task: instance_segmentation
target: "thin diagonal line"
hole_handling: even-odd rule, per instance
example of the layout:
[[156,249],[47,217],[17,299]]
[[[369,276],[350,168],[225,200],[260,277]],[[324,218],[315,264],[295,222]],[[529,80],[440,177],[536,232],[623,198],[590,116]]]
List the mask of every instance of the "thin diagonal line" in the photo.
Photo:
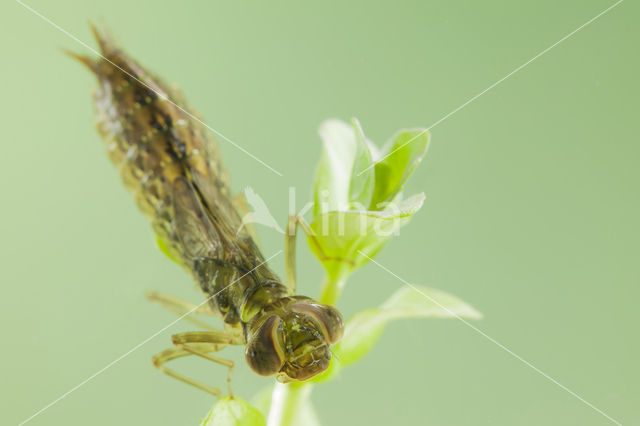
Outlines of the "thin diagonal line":
[[270,257],[219,291],[207,298],[201,303],[173,321],[144,340],[136,345],[128,351],[118,357],[96,372],[48,404],[17,425],[21,426],[27,423],[84,385],[138,349],[163,332],[202,306],[214,297],[230,287],[252,272],[272,259],[283,252],[280,250]]
[[553,378],[496,340],[445,306],[441,304],[435,299],[424,293],[418,288],[405,280],[358,249],[359,254],[363,256],[423,296],[440,307],[472,329],[505,351],[547,379],[605,417],[617,425],[622,426],[622,424],[574,392],[570,389]]
[[[418,134],[377,161],[378,162],[382,161],[397,151],[423,135],[436,126],[467,106],[474,101],[510,77],[524,68],[528,65],[554,48],[558,45],[572,36],[623,2],[625,0],[620,0],[615,3],[595,16],[554,43],[506,75],[447,114],[438,120]],[[359,176],[366,171],[375,166],[375,162],[358,173]]]
[[213,128],[197,117],[185,109],[168,98],[166,94],[159,92],[147,84],[125,70],[104,56],[99,52],[52,21],[48,18],[20,0],[16,0],[16,2],[51,25],[58,30],[86,48],[106,61],[153,92],[161,98],[165,100],[207,128],[212,132],[233,145],[235,147],[281,177],[284,175],[242,147],[220,132]]

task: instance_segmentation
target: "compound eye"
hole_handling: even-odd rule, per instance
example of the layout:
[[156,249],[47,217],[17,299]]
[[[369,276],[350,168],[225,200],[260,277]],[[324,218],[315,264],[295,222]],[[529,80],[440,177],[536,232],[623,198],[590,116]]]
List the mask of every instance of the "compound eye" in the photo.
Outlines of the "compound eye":
[[329,344],[333,344],[340,340],[343,334],[344,328],[343,318],[339,311],[333,307],[328,305],[317,303],[298,303],[292,306],[293,311],[307,314],[313,317],[321,326]]
[[274,315],[266,320],[258,330],[250,339],[246,347],[245,356],[248,364],[253,371],[262,376],[270,376],[280,371],[284,364],[284,355],[278,340],[278,328],[281,321],[278,316]]

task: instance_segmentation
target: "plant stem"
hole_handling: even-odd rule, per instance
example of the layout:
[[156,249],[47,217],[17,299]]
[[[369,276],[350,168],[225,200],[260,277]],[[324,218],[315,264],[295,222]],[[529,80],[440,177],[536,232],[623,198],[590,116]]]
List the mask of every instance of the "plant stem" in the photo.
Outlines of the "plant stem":
[[268,426],[295,426],[299,425],[300,411],[306,404],[309,398],[312,389],[312,385],[307,383],[294,383],[289,384],[277,383],[272,394],[272,400],[267,423]]
[[351,270],[341,270],[333,274],[326,276],[319,299],[319,302],[324,304],[335,305],[346,282],[346,278]]

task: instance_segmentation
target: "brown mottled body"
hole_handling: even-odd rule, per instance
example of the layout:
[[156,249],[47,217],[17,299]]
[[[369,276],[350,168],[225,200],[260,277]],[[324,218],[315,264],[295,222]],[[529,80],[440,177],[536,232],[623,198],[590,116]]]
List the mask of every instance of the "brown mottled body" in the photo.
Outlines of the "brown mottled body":
[[246,294],[257,284],[269,284],[278,296],[283,296],[288,292],[266,265],[257,266],[265,261],[249,235],[243,231],[236,233],[241,226],[241,219],[231,201],[228,176],[219,157],[217,146],[202,124],[189,115],[179,94],[152,76],[102,34],[97,34],[103,57],[95,61],[84,59],[97,76],[100,86],[94,96],[98,116],[97,127],[106,142],[109,157],[119,170],[126,187],[132,192],[141,211],[151,220],[154,231],[167,247],[172,257],[192,273],[206,292],[213,295],[224,288],[214,284],[228,285],[235,280],[241,281],[212,300],[229,325],[239,324],[241,310]]
[[109,156],[120,172],[127,188],[132,192],[141,211],[151,220],[154,231],[170,256],[192,274],[204,292],[211,296],[210,303],[213,310],[220,313],[228,327],[242,330],[247,349],[247,360],[256,372],[267,375],[281,373],[286,379],[301,380],[324,370],[330,357],[328,346],[339,338],[342,332],[342,319],[336,310],[305,297],[293,296],[268,267],[250,235],[242,227],[242,221],[232,202],[228,177],[215,143],[198,118],[187,112],[180,94],[146,71],[105,36],[94,29],[103,56],[95,60],[75,55],[95,73],[100,86],[94,96],[98,117],[97,126],[106,143]]

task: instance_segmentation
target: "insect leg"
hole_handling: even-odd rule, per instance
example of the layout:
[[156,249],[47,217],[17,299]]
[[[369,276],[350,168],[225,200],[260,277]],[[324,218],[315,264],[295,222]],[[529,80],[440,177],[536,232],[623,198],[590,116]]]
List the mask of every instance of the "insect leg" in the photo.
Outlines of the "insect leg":
[[285,257],[286,269],[287,287],[295,294],[296,287],[295,246],[297,231],[297,227],[299,226],[307,236],[309,242],[313,247],[315,252],[319,257],[322,262],[330,259],[324,252],[321,246],[318,242],[315,233],[308,223],[299,215],[294,214],[289,216],[287,231],[285,238]]
[[298,216],[294,214],[289,216],[289,217],[285,239],[285,258],[286,280],[286,284],[292,294],[296,294],[296,258],[295,248],[298,220]]
[[231,386],[231,375],[234,364],[231,360],[210,355],[211,352],[216,352],[230,344],[243,344],[242,339],[235,335],[222,332],[188,332],[175,335],[172,338],[175,347],[166,350],[155,355],[152,359],[154,366],[164,373],[174,378],[218,397],[223,395],[221,390],[188,377],[166,367],[165,364],[170,361],[187,356],[195,355],[205,359],[225,366],[229,368],[227,379],[228,393],[232,395]]
[[152,361],[155,367],[162,372],[182,382],[193,386],[201,390],[209,393],[220,398],[223,394],[222,391],[218,389],[194,380],[174,371],[164,366],[164,364],[175,359],[193,355],[193,354],[180,347],[174,347],[161,352],[155,355],[152,359]]
[[215,329],[210,325],[193,317],[194,314],[198,314],[215,316],[207,304],[201,305],[199,306],[189,302],[180,299],[173,296],[158,292],[151,291],[146,294],[148,300],[152,302],[157,303],[163,307],[179,316],[185,315],[184,319],[204,329],[214,331]]

